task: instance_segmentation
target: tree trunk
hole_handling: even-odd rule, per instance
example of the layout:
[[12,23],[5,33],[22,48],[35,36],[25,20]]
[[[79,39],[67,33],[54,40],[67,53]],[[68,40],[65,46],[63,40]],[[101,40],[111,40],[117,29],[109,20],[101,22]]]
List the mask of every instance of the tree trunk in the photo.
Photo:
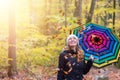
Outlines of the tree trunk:
[[120,0],[118,0],[119,8],[120,6]]
[[75,7],[76,7],[73,15],[75,16],[73,17],[82,18],[82,0],[75,0]]
[[98,25],[99,21],[99,15],[97,14],[95,18],[95,23],[97,23]]
[[92,21],[92,18],[94,11],[96,0],[92,0],[90,10],[87,18],[86,23],[88,23]]
[[8,69],[8,76],[11,77],[13,77],[16,73],[17,75],[16,64],[16,38],[15,25],[15,13],[14,8],[15,6],[14,5],[16,4],[12,3],[14,0],[10,2],[10,4],[9,9],[10,7],[9,12],[9,46],[8,51],[9,49],[8,54],[8,59],[9,57],[8,64],[9,64]]
[[[120,19],[120,12],[118,12],[118,16],[117,17],[119,21]],[[120,10],[120,0],[118,0],[119,5],[118,9]]]
[[107,26],[108,14],[105,10],[104,12],[104,16],[102,17],[101,15],[101,19],[102,21],[104,26]]
[[[113,13],[113,30],[115,34],[115,10]],[[113,9],[116,9],[116,0],[113,0]]]
[[48,10],[49,16],[51,14],[52,6],[52,0],[49,0],[49,6]]

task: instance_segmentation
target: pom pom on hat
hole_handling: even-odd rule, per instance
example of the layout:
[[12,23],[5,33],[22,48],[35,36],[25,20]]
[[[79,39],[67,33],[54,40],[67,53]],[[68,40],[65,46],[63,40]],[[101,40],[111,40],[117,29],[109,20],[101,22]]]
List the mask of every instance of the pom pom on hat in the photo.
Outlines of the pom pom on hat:
[[68,44],[68,40],[73,37],[77,39],[79,38],[75,35],[72,34],[68,36],[66,40],[67,46]]

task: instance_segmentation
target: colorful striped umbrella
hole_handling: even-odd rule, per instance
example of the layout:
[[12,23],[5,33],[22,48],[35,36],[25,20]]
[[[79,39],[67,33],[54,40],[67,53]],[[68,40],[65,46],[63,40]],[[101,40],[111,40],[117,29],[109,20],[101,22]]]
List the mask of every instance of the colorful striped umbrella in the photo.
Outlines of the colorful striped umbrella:
[[95,60],[93,65],[99,68],[101,68],[102,67],[118,61],[119,54],[120,44],[119,40],[116,37],[112,32],[110,28],[106,28],[106,27],[91,23],[88,24],[84,26],[87,28],[81,32],[81,28],[80,27],[76,28],[73,30],[73,34],[75,34],[79,39],[79,45],[84,51],[85,60],[88,60],[90,55],[93,55],[94,56],[96,60]]

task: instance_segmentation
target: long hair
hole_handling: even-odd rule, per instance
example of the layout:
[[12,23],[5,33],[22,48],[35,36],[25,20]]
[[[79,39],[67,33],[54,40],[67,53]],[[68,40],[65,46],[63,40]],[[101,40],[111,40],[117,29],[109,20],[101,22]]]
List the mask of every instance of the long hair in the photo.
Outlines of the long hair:
[[[76,48],[76,52],[75,53],[80,55],[80,58],[84,59],[84,53],[82,49],[77,46]],[[70,51],[72,49],[68,46],[65,46],[63,49],[63,51]]]
[[80,59],[84,59],[84,53],[82,49],[78,48],[77,53],[77,55],[80,55]]

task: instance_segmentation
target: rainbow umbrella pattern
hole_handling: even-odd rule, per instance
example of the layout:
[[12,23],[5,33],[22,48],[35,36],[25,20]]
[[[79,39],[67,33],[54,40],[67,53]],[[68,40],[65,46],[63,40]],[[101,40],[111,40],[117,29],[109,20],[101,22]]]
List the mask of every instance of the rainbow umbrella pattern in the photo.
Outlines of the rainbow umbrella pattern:
[[112,32],[110,28],[106,28],[106,27],[91,23],[88,24],[84,26],[87,28],[81,32],[79,27],[74,29],[73,31],[73,35],[74,33],[79,39],[79,46],[84,50],[84,54],[85,60],[88,60],[90,55],[94,55],[95,59],[96,59],[93,64],[95,66],[99,68],[104,67],[102,66],[106,66],[110,64],[118,61],[119,55],[120,43],[118,39],[116,37]]

